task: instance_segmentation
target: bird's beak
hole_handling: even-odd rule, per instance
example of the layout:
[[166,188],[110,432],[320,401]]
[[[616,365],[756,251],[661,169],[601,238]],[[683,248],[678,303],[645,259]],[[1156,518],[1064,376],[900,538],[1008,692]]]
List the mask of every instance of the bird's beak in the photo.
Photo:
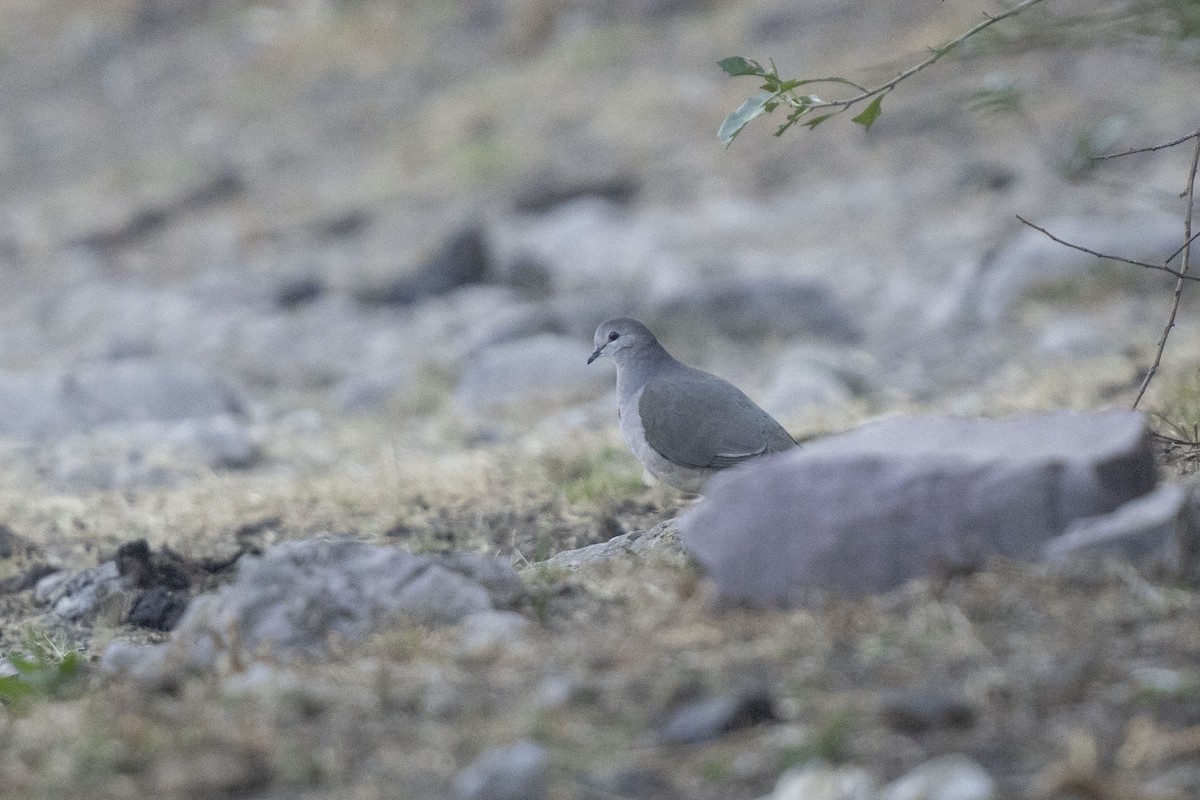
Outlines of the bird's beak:
[[602,351],[603,351],[607,343],[605,343],[596,348],[587,360],[587,364],[591,365],[590,364],[602,355]]

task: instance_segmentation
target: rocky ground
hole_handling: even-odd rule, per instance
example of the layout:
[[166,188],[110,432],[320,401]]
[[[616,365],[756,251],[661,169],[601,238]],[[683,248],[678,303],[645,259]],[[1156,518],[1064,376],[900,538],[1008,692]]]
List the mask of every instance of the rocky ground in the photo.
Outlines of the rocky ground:
[[[1180,243],[1188,152],[1181,148],[1112,162],[1092,173],[1075,156],[1081,141],[1153,144],[1191,131],[1197,49],[1184,4],[1084,31],[1069,19],[1087,4],[1058,0],[994,28],[965,52],[896,89],[869,134],[841,119],[775,140],[761,119],[724,150],[714,131],[755,85],[724,77],[714,62],[733,53],[776,61],[786,75],[884,80],[981,18],[972,0],[861,6],[839,0],[718,2],[235,2],[3,0],[0,39],[0,321],[0,650],[23,679],[0,678],[0,793],[14,797],[181,797],[918,798],[925,779],[961,798],[1188,798],[1200,795],[1200,593],[1177,577],[1123,561],[1059,567],[1003,562],[923,579],[866,600],[831,596],[794,609],[730,607],[679,548],[669,527],[582,563],[554,555],[656,527],[688,506],[670,488],[646,488],[616,429],[610,365],[585,365],[595,324],[617,311],[645,319],[676,355],[739,383],[799,437],[824,435],[889,412],[938,411],[990,416],[1027,409],[1128,407],[1148,366],[1171,304],[1172,278],[1072,252],[1017,222],[1016,213],[1095,250],[1160,261]],[[205,663],[145,667],[171,627],[202,625],[196,601],[235,584],[242,563],[320,537],[405,549],[454,575],[472,601],[456,617],[425,619],[434,596],[403,622],[323,637],[311,649],[221,640]],[[1200,414],[1195,306],[1187,297],[1146,402],[1158,430],[1187,438]],[[459,552],[499,556],[524,586],[504,593],[453,560]],[[1007,85],[1024,92],[1024,114],[985,114],[969,98]],[[1194,469],[1192,449],[1161,445],[1163,478],[1183,481]]]

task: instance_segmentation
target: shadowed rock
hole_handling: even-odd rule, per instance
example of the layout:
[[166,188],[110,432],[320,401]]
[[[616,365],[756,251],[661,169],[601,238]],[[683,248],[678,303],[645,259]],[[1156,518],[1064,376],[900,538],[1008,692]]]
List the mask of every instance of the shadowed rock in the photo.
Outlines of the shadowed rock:
[[1153,489],[1156,478],[1149,433],[1139,412],[1116,411],[1091,414],[1064,412],[999,420],[971,420],[939,416],[889,418],[807,445],[788,454],[719,474],[708,485],[705,500],[685,513],[679,522],[684,546],[710,572],[723,596],[761,601],[781,600],[807,589],[832,589],[853,595],[887,591],[906,581],[952,565],[977,564],[994,555],[1031,560],[1041,559],[1043,544],[1064,532],[1072,520],[1105,514]]
[[481,228],[472,225],[449,238],[438,251],[416,269],[412,275],[401,278],[389,285],[376,290],[368,290],[360,295],[360,301],[370,304],[412,305],[463,286],[485,282],[490,272],[491,257]]

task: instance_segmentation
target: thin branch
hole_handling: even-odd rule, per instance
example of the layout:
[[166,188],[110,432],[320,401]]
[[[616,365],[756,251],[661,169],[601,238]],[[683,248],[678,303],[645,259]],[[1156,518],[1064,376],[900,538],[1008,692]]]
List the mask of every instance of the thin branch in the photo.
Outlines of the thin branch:
[[1195,195],[1195,183],[1200,160],[1200,135],[1196,135],[1196,147],[1195,147],[1183,196],[1187,197],[1187,209],[1185,217],[1185,243],[1182,255],[1179,278],[1176,283],[1171,310],[1158,345],[1154,360],[1141,385],[1132,406],[1136,409],[1159,366],[1170,331],[1174,326],[1184,284],[1184,277],[1192,277],[1186,275],[1190,265],[1191,246],[1193,237],[1192,229]]
[[[1099,252],[1064,240],[1054,235],[1047,230],[1017,215],[1017,219],[1024,224],[1040,232],[1052,240],[1067,247],[1099,258],[1141,267],[1148,269],[1165,272],[1174,276],[1180,280],[1187,280],[1200,281],[1200,276],[1189,275],[1185,274],[1186,267],[1176,270],[1168,266],[1129,259],[1119,256]],[[1184,244],[1185,254],[1190,242]]]
[[951,41],[939,48],[933,49],[932,54],[929,58],[902,72],[890,81],[846,100],[836,101],[818,101],[811,104],[810,108],[836,107],[847,108],[869,98],[889,91],[901,82],[937,62],[945,55],[967,39],[993,24],[1020,13],[1026,9],[1044,0],[1024,0],[1008,10],[994,15],[984,13],[985,20],[969,29]]
[[1091,160],[1105,160],[1117,158],[1134,154],[1151,152],[1172,147],[1193,138],[1200,137],[1200,130],[1196,130],[1173,141],[1157,145],[1134,149],[1105,155],[1093,156]]
[[1181,253],[1191,244],[1196,241],[1196,239],[1200,238],[1200,231],[1197,231],[1178,248],[1169,256],[1163,262],[1169,264],[1177,256]]

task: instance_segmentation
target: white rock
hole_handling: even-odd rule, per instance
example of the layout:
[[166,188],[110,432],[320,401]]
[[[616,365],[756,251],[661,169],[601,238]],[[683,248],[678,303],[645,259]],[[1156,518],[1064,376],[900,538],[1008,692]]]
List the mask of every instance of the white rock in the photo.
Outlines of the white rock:
[[760,800],[873,800],[876,784],[875,778],[863,768],[848,765],[838,766],[818,762],[789,770],[780,777],[773,792]]
[[878,796],[878,800],[994,800],[997,791],[994,780],[973,760],[961,754],[950,754],[931,759],[885,787]]

